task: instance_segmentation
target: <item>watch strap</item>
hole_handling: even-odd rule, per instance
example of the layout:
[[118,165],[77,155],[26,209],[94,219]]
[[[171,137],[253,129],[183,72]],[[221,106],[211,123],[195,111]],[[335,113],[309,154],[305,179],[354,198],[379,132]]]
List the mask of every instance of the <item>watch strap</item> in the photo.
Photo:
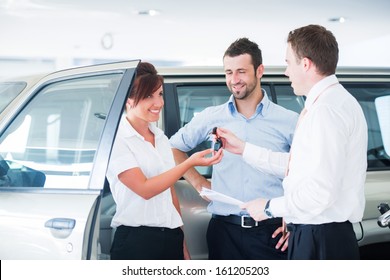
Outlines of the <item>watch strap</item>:
[[269,218],[273,218],[273,216],[269,208],[270,204],[270,201],[272,200],[268,200],[265,205],[264,211],[265,215]]

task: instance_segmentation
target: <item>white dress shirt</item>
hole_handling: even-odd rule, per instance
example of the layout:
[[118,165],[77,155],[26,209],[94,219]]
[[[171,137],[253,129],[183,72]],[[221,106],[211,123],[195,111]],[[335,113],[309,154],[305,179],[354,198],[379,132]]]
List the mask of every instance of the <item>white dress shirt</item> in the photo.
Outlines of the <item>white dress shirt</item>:
[[357,101],[338,81],[335,75],[330,75],[319,82],[310,90],[305,103],[306,112],[296,129],[290,153],[275,153],[246,142],[243,158],[250,164],[259,170],[283,177],[288,167],[289,171],[283,182],[284,196],[272,199],[270,205],[271,213],[277,217],[284,217],[287,223],[302,224],[317,224],[348,221],[355,222],[361,221],[365,206],[364,185],[366,176],[367,160],[367,124],[361,108]]
[[111,156],[107,173],[107,178],[110,184],[112,194],[117,206],[116,211],[111,223],[111,227],[117,227],[121,225],[132,226],[143,226],[175,228],[182,226],[183,224],[182,220],[172,201],[171,191],[168,189],[161,193],[147,200],[138,195],[128,188],[118,179],[118,175],[124,171],[132,168],[139,167],[147,178],[158,175],[174,167],[175,165],[170,145],[168,139],[161,130],[153,124],[149,125],[150,130],[155,134],[155,147],[144,139],[130,124],[127,120],[125,116],[123,116],[120,123]]

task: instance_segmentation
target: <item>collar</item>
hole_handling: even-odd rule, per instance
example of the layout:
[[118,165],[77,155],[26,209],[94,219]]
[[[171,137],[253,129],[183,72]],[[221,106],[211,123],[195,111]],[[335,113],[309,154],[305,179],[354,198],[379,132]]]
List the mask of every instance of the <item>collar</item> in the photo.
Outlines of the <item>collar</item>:
[[[126,114],[123,114],[120,123],[119,127],[122,134],[125,138],[137,137],[143,140],[144,140],[144,137],[135,130],[129,122],[126,117]],[[157,128],[157,127],[155,123],[149,123],[149,128],[154,135],[156,140],[164,135],[163,131]]]
[[[266,114],[269,107],[270,101],[266,92],[262,87],[263,98],[259,104],[257,104],[255,113],[253,117],[258,116],[256,115],[261,114],[263,116]],[[228,105],[230,113],[233,115],[239,113],[237,110],[237,108],[235,102],[234,95],[232,94],[229,99],[228,101]]]
[[330,87],[335,84],[339,83],[337,78],[335,75],[331,75],[324,78],[315,84],[309,92],[306,99],[305,103],[305,107],[308,111],[313,104],[314,104],[321,94],[322,94]]

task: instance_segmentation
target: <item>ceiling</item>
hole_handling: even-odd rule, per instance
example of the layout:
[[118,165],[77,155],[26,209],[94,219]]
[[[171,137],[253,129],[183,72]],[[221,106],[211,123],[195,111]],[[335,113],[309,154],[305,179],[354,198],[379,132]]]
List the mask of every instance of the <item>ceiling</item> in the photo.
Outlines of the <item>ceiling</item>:
[[[222,55],[230,43],[240,37],[246,37],[257,42],[263,51],[264,64],[269,65],[284,65],[285,41],[289,31],[301,26],[314,23],[324,25],[333,32],[338,40],[340,49],[340,65],[390,66],[390,0],[328,0],[324,1],[308,0],[198,0],[194,1],[152,0],[0,0],[0,60],[30,57],[54,59],[58,67],[90,61],[104,60],[131,59],[139,58],[163,65],[222,65]],[[344,23],[329,20],[341,17],[346,19]],[[157,15],[152,16],[148,14],[148,10],[157,10]]]

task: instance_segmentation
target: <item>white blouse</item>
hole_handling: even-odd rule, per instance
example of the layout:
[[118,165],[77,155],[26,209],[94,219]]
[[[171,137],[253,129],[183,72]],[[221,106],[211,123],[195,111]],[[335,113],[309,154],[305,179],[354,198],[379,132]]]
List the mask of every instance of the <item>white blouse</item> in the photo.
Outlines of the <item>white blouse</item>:
[[164,134],[162,130],[158,128],[153,124],[149,125],[150,129],[155,135],[155,147],[144,139],[129,123],[124,115],[121,120],[113,147],[107,173],[107,178],[110,184],[112,194],[117,206],[116,212],[110,225],[115,228],[121,225],[130,226],[143,226],[176,228],[183,225],[182,220],[172,201],[171,192],[169,188],[163,192],[147,200],[138,195],[128,188],[118,179],[118,175],[124,171],[132,168],[139,167],[147,178],[153,177],[162,173],[174,167],[175,165],[170,145],[168,139]]

